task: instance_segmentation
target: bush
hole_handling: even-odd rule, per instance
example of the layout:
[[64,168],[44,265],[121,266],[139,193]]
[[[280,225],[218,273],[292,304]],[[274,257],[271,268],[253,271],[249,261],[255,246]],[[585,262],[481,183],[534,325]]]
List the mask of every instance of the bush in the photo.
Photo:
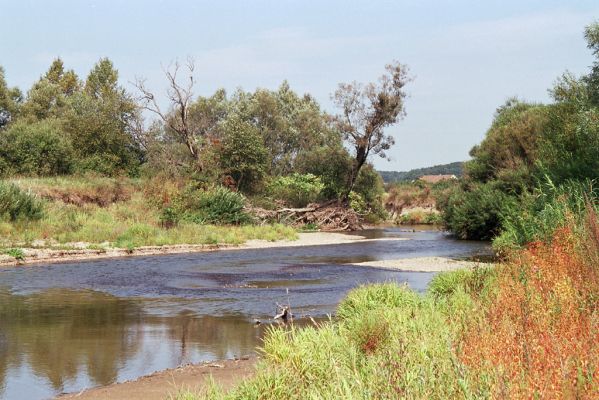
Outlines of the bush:
[[473,187],[468,191],[461,188],[454,190],[449,196],[446,203],[442,205],[443,219],[446,227],[460,238],[465,239],[488,240],[493,238],[500,233],[502,217],[502,213],[505,208],[514,203],[514,198],[493,187],[492,184],[481,184]]
[[13,184],[4,182],[0,182],[0,219],[7,219],[11,221],[22,220],[35,220],[40,219],[43,215],[43,207],[41,202],[33,195],[22,190],[17,186]]
[[[223,224],[241,224],[251,222],[251,217],[244,211],[245,201],[245,197],[241,194],[222,187],[217,188],[204,191],[202,190],[187,190],[180,199],[176,208],[183,218],[189,221],[202,224],[210,223]],[[170,218],[177,218],[177,216],[171,215]]]
[[594,185],[593,181],[588,180],[583,182],[569,181],[559,186],[554,186],[550,180],[539,187],[533,194],[522,197],[520,203],[514,203],[505,208],[503,220],[503,232],[494,241],[493,245],[496,250],[503,253],[519,248],[530,242],[537,241],[546,241],[552,237],[556,229],[570,223],[579,226],[586,213],[587,203],[597,206],[599,202],[599,191]]
[[347,183],[347,178],[351,169],[352,163],[352,159],[346,149],[340,146],[336,147],[322,146],[300,154],[296,162],[299,172],[304,173],[312,174],[320,178],[324,186],[321,195],[326,199],[338,199],[343,193]]
[[30,124],[17,122],[4,132],[0,133],[0,175],[18,174],[27,175],[45,176],[71,173],[73,161],[73,150],[71,142],[67,139],[62,131],[59,121],[50,119]]
[[366,208],[369,214],[368,218],[372,224],[382,220],[386,220],[389,216],[384,207],[382,199],[384,192],[384,184],[380,175],[371,164],[366,164],[361,168],[355,185],[353,191],[362,197],[366,205]]
[[321,181],[317,176],[310,174],[299,174],[295,173],[288,176],[279,177],[272,182],[269,186],[269,191],[274,198],[284,201],[295,207],[303,207],[310,203],[318,201],[321,197],[321,193],[324,187]]

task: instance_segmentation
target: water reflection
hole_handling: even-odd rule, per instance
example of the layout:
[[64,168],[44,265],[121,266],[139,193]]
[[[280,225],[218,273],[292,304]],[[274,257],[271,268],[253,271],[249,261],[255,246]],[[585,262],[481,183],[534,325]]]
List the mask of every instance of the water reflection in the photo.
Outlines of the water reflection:
[[256,328],[241,316],[214,317],[197,315],[189,311],[180,311],[174,316],[153,315],[144,311],[145,305],[143,301],[119,298],[106,294],[89,291],[53,290],[27,295],[13,295],[7,290],[0,291],[0,397],[13,398],[41,398],[65,391],[74,391],[89,386],[104,385],[152,372],[156,370],[202,360],[227,358],[248,353],[258,344],[264,328]]

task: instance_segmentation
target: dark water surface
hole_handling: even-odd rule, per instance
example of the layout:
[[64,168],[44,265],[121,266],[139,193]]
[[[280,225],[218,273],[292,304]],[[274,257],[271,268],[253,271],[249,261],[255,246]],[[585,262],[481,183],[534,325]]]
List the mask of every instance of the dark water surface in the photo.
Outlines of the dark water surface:
[[[334,312],[336,304],[352,288],[363,283],[388,281],[407,282],[414,290],[423,291],[432,277],[431,273],[401,272],[346,265],[355,262],[428,256],[446,256],[465,257],[488,253],[488,246],[484,243],[457,241],[438,231],[389,228],[358,233],[378,240],[353,244],[249,250],[126,258],[8,268],[0,269],[0,399],[45,399],[58,394],[135,378],[155,371],[188,363],[229,358],[253,353],[263,334],[266,324],[254,327],[253,318],[266,321],[274,315],[276,303],[290,303],[296,316],[323,318]],[[398,237],[411,240],[391,240]]]

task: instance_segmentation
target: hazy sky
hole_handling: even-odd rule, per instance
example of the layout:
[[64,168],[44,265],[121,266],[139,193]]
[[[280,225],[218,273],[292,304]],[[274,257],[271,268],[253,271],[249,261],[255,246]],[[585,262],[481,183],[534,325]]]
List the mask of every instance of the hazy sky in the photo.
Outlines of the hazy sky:
[[402,170],[467,159],[469,149],[481,140],[491,121],[494,110],[509,97],[514,96],[533,101],[549,101],[547,89],[565,69],[577,74],[586,72],[593,59],[583,40],[583,27],[599,17],[599,1],[506,0],[444,1],[413,0],[409,1],[185,1],[130,0],[126,1],[0,0],[0,65],[4,66],[9,84],[25,90],[45,71],[55,56],[60,57],[83,78],[100,57],[110,57],[119,70],[122,83],[131,90],[130,82],[137,76],[147,77],[150,88],[162,91],[165,87],[161,67],[175,59],[196,58],[198,94],[208,95],[221,86],[231,91],[240,86],[247,90],[263,87],[274,89],[286,78],[295,91],[312,93],[327,111],[333,111],[330,95],[339,82],[376,80],[387,62],[396,59],[409,66],[415,79],[410,85],[406,119],[388,131],[396,137],[396,145],[390,153],[392,161],[374,160],[379,169]]

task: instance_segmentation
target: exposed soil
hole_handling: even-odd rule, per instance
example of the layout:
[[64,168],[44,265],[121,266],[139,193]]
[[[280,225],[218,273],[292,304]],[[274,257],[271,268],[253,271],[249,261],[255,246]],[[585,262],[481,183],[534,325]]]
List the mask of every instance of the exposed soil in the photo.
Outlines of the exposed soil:
[[62,400],[68,399],[89,400],[164,400],[176,395],[180,390],[188,390],[194,392],[203,390],[210,375],[217,384],[226,389],[237,385],[240,381],[253,375],[257,357],[238,360],[229,360],[192,365],[157,372],[134,380],[86,390],[80,392],[61,395],[56,398]]

